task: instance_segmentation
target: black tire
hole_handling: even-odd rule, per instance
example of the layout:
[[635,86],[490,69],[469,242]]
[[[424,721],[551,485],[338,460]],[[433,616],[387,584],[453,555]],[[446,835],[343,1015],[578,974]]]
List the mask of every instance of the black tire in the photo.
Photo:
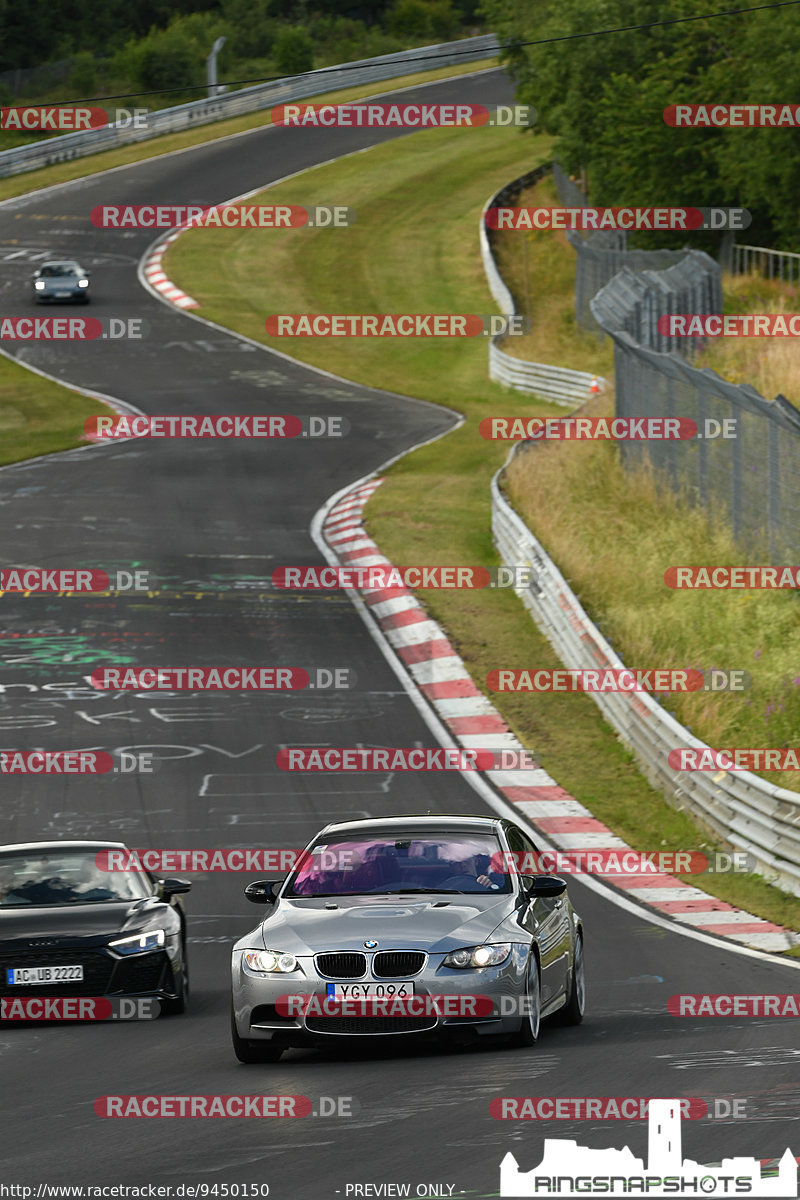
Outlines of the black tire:
[[231,1006],[231,1036],[234,1052],[239,1062],[246,1064],[253,1064],[279,1061],[285,1047],[272,1041],[257,1041],[241,1038],[238,1033],[233,1006]]
[[576,940],[570,994],[567,1004],[556,1015],[557,1023],[564,1025],[579,1025],[583,1020],[585,1008],[585,970],[582,935],[579,931]]
[[188,968],[184,958],[181,972],[179,993],[176,998],[165,999],[161,1000],[161,1014],[169,1016],[183,1014],[188,1006],[189,994]]
[[541,991],[539,965],[535,949],[531,947],[526,973],[525,997],[528,1002],[526,1006],[528,1011],[522,1015],[520,1029],[513,1039],[513,1044],[522,1047],[529,1047],[534,1045],[538,1039],[541,1020]]

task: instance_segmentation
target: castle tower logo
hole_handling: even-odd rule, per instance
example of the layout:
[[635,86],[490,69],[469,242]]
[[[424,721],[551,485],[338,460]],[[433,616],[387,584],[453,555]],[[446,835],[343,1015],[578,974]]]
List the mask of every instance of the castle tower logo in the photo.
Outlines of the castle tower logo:
[[508,1152],[500,1165],[500,1197],[584,1197],[588,1195],[667,1197],[739,1196],[777,1198],[798,1197],[798,1166],[788,1147],[779,1162],[777,1175],[762,1177],[760,1160],[754,1158],[740,1157],[724,1159],[720,1165],[711,1167],[681,1157],[680,1101],[675,1099],[652,1099],[649,1106],[648,1155],[647,1165],[628,1149],[594,1149],[580,1146],[573,1140],[545,1139],[541,1164],[527,1172],[521,1172],[513,1155]]

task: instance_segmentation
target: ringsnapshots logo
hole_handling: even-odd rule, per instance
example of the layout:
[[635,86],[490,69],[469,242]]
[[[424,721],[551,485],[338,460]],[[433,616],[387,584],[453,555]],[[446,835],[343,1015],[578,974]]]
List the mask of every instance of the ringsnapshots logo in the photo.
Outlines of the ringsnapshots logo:
[[461,338],[507,336],[520,336],[525,333],[530,323],[524,315],[504,316],[497,314],[434,314],[430,313],[382,314],[305,314],[273,314],[266,318],[265,327],[267,334],[276,337],[409,338]]
[[142,205],[97,205],[90,212],[90,221],[96,228],[117,229],[213,228],[224,229],[345,228],[355,224],[355,213],[349,206],[336,204],[316,206],[227,204],[211,206],[168,204],[155,203]]
[[752,218],[748,210],[739,208],[677,207],[619,207],[599,208],[585,206],[581,207],[489,207],[484,216],[486,228],[493,231],[540,230],[568,230],[588,233],[613,230],[633,232],[648,231],[664,231],[681,232],[715,230],[744,230],[751,224]]
[[681,1099],[652,1099],[649,1106],[648,1162],[634,1156],[629,1149],[595,1149],[579,1145],[573,1139],[544,1139],[541,1163],[530,1170],[522,1172],[514,1155],[508,1151],[500,1165],[500,1197],[581,1197],[590,1194],[613,1196],[645,1195],[652,1197],[747,1195],[751,1197],[778,1198],[797,1196],[797,1164],[789,1149],[785,1151],[774,1174],[762,1175],[761,1159],[742,1156],[723,1159],[720,1165],[709,1166],[682,1157],[681,1124]]
[[450,127],[510,127],[532,128],[536,124],[537,110],[531,105],[498,105],[491,107],[473,103],[438,104],[368,102],[339,104],[283,104],[271,109],[271,120],[274,125],[297,128],[398,128],[415,129]]

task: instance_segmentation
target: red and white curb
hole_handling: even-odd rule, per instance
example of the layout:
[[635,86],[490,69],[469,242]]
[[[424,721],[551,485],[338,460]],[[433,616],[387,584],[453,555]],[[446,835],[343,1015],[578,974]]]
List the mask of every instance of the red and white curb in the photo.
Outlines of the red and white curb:
[[[489,699],[480,692],[440,626],[430,618],[411,590],[393,587],[358,590],[386,639],[434,710],[460,745],[469,749],[524,749]],[[626,896],[676,922],[763,951],[780,952],[800,943],[800,934],[747,913],[666,873],[627,874],[597,872],[595,877],[625,892]],[[561,851],[590,850],[632,852],[631,848],[558,784],[541,768],[533,770],[495,770],[484,773],[509,804]],[[353,488],[330,509],[321,528],[326,543],[342,565],[392,566],[361,525],[364,505],[384,480],[372,479]]]
[[171,282],[164,271],[162,263],[163,257],[172,242],[184,231],[182,227],[165,236],[165,238],[151,249],[144,262],[142,268],[144,276],[151,287],[157,291],[178,308],[185,309],[199,308],[199,303]]

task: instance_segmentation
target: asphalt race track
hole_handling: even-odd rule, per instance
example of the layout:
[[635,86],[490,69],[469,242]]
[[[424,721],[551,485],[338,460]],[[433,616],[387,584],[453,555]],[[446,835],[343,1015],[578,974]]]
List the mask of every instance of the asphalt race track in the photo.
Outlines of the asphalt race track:
[[[1,314],[29,313],[28,279],[38,256],[73,256],[93,271],[93,304],[78,315],[146,318],[151,332],[144,341],[19,344],[16,357],[67,382],[109,394],[147,413],[341,414],[352,426],[347,438],[274,442],[149,440],[72,452],[1,470],[2,562],[149,570],[155,595],[73,598],[3,595],[0,634],[0,739],[6,747],[153,751],[159,764],[153,775],[5,780],[0,811],[0,844],[49,837],[119,838],[136,847],[302,846],[323,823],[348,816],[486,811],[483,800],[457,775],[288,776],[275,767],[275,752],[284,745],[432,745],[430,732],[345,595],[277,592],[267,582],[275,564],[321,562],[308,528],[315,513],[332,494],[414,444],[448,430],[455,418],[427,404],[337,381],[200,324],[152,297],[137,282],[136,267],[154,232],[96,230],[87,215],[97,203],[215,203],[395,134],[365,129],[325,131],[268,128],[0,204]],[[187,1015],[146,1023],[1,1028],[3,1179],[38,1184],[267,1184],[277,1200],[329,1200],[356,1184],[444,1185],[441,1195],[497,1195],[500,1159],[512,1149],[526,1170],[539,1161],[545,1135],[647,1154],[646,1122],[499,1122],[488,1111],[498,1096],[688,1096],[744,1099],[749,1119],[683,1122],[684,1155],[710,1164],[734,1153],[767,1159],[800,1152],[800,1082],[795,1024],[775,1019],[679,1019],[666,1014],[673,993],[797,992],[798,968],[655,927],[572,882],[569,891],[586,924],[589,985],[588,1016],[579,1029],[547,1028],[533,1050],[487,1047],[450,1053],[405,1042],[379,1050],[289,1051],[277,1066],[240,1066],[228,1043],[229,945],[258,920],[241,891],[248,876],[219,873],[196,877],[189,907],[192,1001]],[[96,665],[269,665],[352,669],[357,686],[341,692],[98,695],[84,680]],[[101,1119],[92,1106],[106,1094],[261,1094],[351,1098],[352,1115],[282,1120]],[[405,92],[404,100],[511,102],[511,85],[498,72]]]

